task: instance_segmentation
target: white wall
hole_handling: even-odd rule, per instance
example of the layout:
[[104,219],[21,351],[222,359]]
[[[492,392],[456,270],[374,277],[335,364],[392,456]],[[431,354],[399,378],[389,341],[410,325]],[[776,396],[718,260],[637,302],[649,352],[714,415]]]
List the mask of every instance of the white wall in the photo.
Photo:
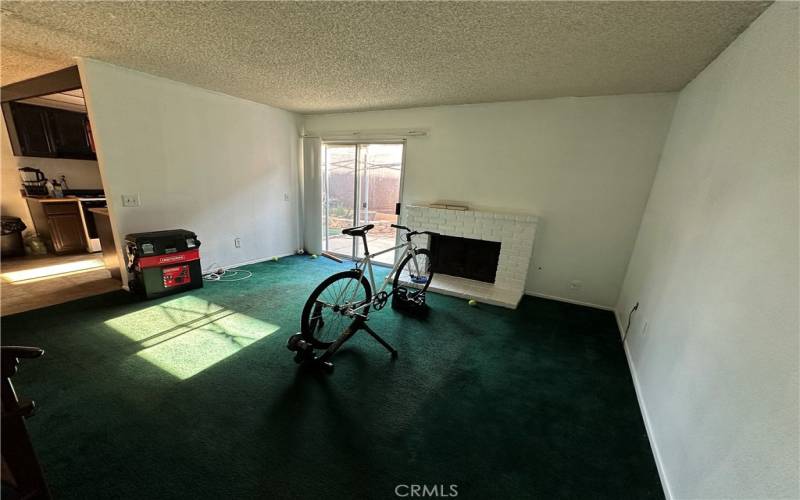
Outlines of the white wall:
[[[429,129],[429,137],[408,138],[403,203],[423,204],[443,200],[462,201],[477,209],[530,213],[541,217],[526,287],[527,291],[610,307],[615,305],[672,114],[675,94],[640,95],[558,99],[371,112],[306,116],[305,128],[311,132],[413,128]],[[573,280],[583,281],[582,290],[571,290],[567,284]]]
[[775,3],[681,93],[617,309],[623,327],[629,310],[639,301],[626,345],[653,443],[660,456],[661,473],[675,498],[800,498],[798,471],[798,333],[798,164],[798,3]]
[[31,232],[33,227],[27,205],[23,197],[19,193],[21,186],[20,177],[17,169],[25,167],[39,168],[50,179],[59,178],[62,174],[66,176],[69,189],[103,189],[97,161],[27,157],[14,157],[4,119],[0,118],[0,148],[2,152],[0,167],[0,185],[2,185],[2,214],[21,217]]
[[[79,65],[115,235],[119,244],[126,233],[181,228],[195,231],[202,243],[201,252],[203,268],[231,265],[292,253],[298,246],[298,174],[299,116],[285,111],[89,59],[82,59]],[[121,207],[121,195],[139,193],[141,207]],[[234,248],[235,237],[241,238],[241,248]]]

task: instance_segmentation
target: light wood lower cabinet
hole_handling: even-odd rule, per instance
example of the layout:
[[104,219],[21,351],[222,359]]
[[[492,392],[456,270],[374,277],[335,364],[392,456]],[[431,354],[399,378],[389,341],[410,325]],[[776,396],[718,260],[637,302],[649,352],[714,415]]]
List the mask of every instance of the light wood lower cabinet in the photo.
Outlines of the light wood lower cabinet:
[[58,254],[86,252],[86,243],[80,209],[80,205],[77,200],[60,202],[41,202],[35,199],[28,198],[29,209],[38,235],[50,243],[53,251]]
[[86,245],[83,233],[83,224],[79,212],[72,214],[56,214],[48,216],[48,223],[50,227],[52,241],[56,253],[64,253],[84,251]]

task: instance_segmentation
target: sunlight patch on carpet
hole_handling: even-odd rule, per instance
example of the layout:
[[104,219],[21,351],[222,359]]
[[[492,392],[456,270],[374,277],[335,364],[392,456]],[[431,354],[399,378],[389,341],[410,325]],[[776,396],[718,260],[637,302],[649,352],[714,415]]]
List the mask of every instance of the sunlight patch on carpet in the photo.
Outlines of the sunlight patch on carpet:
[[190,295],[186,295],[109,320],[104,323],[143,347],[136,355],[182,380],[189,378],[225,359],[251,344],[277,331],[280,327]]

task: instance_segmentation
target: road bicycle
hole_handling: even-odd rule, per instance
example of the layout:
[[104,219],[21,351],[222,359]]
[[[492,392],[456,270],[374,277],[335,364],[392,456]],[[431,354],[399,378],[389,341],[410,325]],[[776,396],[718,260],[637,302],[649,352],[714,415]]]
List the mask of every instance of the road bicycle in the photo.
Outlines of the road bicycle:
[[[337,350],[359,330],[364,330],[379,342],[396,358],[398,352],[366,325],[370,310],[381,310],[392,296],[405,303],[423,306],[426,292],[434,275],[430,250],[418,247],[412,237],[420,235],[435,237],[436,233],[428,231],[416,231],[404,226],[392,224],[392,228],[405,231],[403,243],[370,255],[366,236],[368,231],[374,228],[373,223],[341,230],[344,235],[362,238],[364,256],[353,269],[333,274],[318,285],[308,298],[301,315],[301,331],[289,338],[288,349],[298,352],[294,360],[301,362],[310,360],[319,361],[326,369],[332,369],[330,359]],[[401,250],[391,270],[384,279],[380,287],[376,287],[372,261],[376,256]],[[320,357],[313,357],[313,349],[325,351]],[[343,262],[334,256],[322,253],[327,257]],[[391,290],[386,292],[391,283]]]

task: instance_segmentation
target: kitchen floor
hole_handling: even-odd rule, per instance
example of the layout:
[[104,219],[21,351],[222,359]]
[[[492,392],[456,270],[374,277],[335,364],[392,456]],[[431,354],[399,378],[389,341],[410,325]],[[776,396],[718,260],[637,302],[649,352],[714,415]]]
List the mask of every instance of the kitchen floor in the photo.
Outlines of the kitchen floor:
[[104,266],[101,254],[77,254],[79,255],[28,257],[3,260],[0,264],[0,315],[5,316],[121,289],[121,282],[112,278]]

